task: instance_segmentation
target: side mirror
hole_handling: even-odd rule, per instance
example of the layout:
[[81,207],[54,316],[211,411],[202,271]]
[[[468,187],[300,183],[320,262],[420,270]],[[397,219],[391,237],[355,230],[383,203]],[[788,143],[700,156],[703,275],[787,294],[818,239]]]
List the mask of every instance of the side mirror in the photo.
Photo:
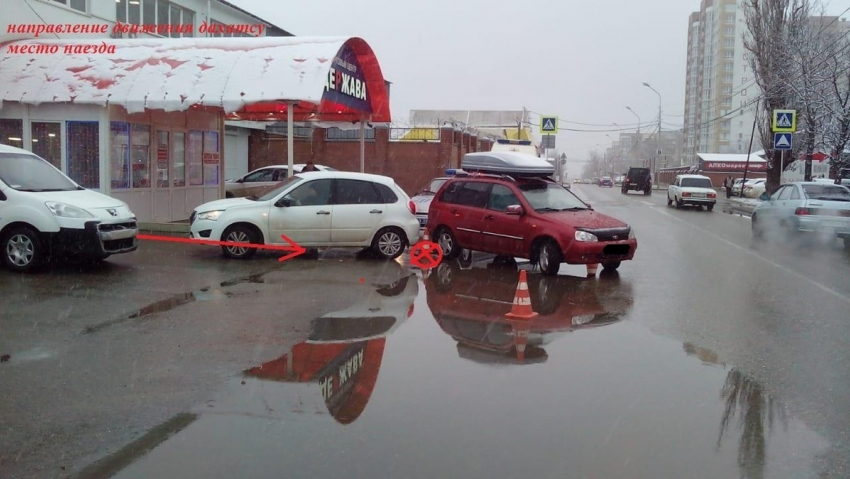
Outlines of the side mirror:
[[282,198],[276,202],[275,205],[277,207],[288,207],[292,206],[292,200],[288,198]]
[[236,180],[235,179],[235,183],[242,183],[244,182],[244,178],[240,178]]
[[768,201],[770,200],[770,196],[766,191],[759,196],[759,199],[762,201]]
[[590,210],[592,210],[593,209],[591,204],[589,203],[585,203],[586,207]]
[[505,214],[510,215],[520,215],[524,214],[524,211],[521,205],[511,205],[506,208]]

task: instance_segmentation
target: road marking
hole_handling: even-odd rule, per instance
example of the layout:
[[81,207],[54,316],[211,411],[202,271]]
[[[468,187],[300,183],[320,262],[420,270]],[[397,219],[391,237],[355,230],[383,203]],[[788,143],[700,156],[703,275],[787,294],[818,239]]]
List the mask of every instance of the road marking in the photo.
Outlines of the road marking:
[[743,247],[717,235],[708,230],[695,226],[680,219],[660,209],[652,208],[652,210],[669,217],[678,222],[682,223],[690,228],[698,230],[740,251],[760,259],[773,266],[781,270],[797,277],[847,303],[850,303],[850,297],[845,295],[794,270],[773,261],[749,249]]

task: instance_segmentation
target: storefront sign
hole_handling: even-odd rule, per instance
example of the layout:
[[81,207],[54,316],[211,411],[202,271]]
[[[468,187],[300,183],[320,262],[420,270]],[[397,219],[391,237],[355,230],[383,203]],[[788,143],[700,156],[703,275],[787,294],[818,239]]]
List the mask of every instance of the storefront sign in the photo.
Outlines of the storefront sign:
[[218,164],[220,159],[220,157],[219,153],[212,153],[206,152],[204,153],[203,154],[203,163],[206,164]]
[[166,169],[168,166],[168,149],[160,146],[157,150],[157,162],[158,168],[162,169]]
[[699,169],[705,172],[743,172],[745,168],[749,171],[760,172],[767,171],[767,162],[749,162],[748,167],[746,162],[703,162],[703,166]]
[[367,90],[366,78],[360,66],[355,53],[349,47],[344,47],[333,61],[329,73],[324,95],[324,99],[367,113],[372,113],[371,104]]

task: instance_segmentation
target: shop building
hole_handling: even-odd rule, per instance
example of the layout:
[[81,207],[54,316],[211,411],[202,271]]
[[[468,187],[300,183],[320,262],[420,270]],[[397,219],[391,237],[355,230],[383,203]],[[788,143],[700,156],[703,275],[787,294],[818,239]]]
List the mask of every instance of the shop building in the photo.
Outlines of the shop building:
[[[83,186],[126,201],[142,222],[169,222],[186,220],[198,204],[224,197],[224,182],[228,159],[224,143],[225,121],[270,122],[288,120],[323,124],[390,121],[388,91],[378,63],[369,45],[360,38],[194,38],[97,40],[97,46],[105,42],[111,52],[93,54],[75,53],[80,45],[93,44],[87,40],[23,40],[0,45],[0,142],[23,147],[47,159]],[[18,47],[38,47],[42,53],[14,53]]]

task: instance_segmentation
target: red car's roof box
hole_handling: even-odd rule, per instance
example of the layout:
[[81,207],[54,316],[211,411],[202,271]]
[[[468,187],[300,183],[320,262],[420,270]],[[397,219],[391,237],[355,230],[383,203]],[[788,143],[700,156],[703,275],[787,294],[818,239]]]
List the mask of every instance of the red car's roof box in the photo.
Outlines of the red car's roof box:
[[545,159],[522,153],[508,152],[478,152],[464,155],[461,166],[465,172],[478,172],[511,175],[516,176],[550,176],[554,174],[555,170],[554,166]]

